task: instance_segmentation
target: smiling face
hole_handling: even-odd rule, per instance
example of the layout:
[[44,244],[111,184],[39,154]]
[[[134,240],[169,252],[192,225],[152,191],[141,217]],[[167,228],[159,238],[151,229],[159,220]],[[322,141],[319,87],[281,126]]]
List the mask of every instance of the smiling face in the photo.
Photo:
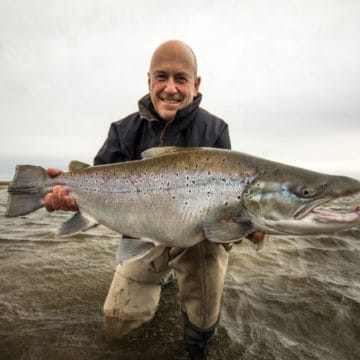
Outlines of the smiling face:
[[155,109],[159,116],[166,121],[172,121],[175,117],[177,111],[190,104],[198,93],[200,82],[200,77],[197,77],[196,60],[190,48],[182,42],[176,41],[168,41],[160,46],[155,52],[152,58],[150,68],[148,75],[148,82],[151,99]]

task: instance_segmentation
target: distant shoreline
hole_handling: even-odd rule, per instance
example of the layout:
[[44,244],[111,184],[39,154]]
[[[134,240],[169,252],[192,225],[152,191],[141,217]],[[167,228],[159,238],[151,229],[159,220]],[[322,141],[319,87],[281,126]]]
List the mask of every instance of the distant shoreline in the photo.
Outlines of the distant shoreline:
[[10,181],[0,181],[0,187],[7,187],[9,185]]

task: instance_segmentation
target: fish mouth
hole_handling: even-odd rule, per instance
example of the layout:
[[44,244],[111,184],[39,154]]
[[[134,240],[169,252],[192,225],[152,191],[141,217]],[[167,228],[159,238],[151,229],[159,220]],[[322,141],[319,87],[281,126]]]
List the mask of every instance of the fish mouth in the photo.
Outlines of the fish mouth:
[[334,200],[331,198],[322,198],[310,203],[311,204],[305,204],[302,206],[295,212],[294,217],[295,220],[300,220],[304,218],[310,214],[311,213],[315,211],[315,209],[322,205],[331,201],[332,200]]
[[348,213],[344,214],[332,212],[325,211],[317,209],[314,209],[310,214],[314,220],[324,223],[354,223],[359,222],[359,226],[360,224],[360,206],[357,206],[353,212]]
[[294,217],[295,220],[300,220],[305,218],[309,219],[314,220],[321,223],[355,223],[359,222],[360,226],[360,205],[356,206],[352,212],[342,213],[335,212],[322,209],[319,209],[320,206],[333,201],[334,199],[322,199],[317,201],[309,206],[305,205],[299,209],[296,213]]

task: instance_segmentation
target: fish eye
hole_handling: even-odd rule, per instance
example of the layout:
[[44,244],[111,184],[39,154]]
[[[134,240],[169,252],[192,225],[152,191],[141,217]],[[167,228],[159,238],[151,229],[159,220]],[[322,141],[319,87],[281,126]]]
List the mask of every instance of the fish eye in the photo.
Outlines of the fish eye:
[[312,188],[308,186],[303,186],[296,190],[297,195],[304,198],[308,198],[312,197],[316,195],[316,191]]

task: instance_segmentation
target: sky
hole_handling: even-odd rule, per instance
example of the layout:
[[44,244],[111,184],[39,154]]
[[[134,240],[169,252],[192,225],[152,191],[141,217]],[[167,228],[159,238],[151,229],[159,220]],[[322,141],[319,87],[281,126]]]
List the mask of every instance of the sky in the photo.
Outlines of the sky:
[[151,55],[159,44],[169,39],[179,39],[189,44],[197,55],[203,98],[201,106],[229,123],[233,149],[269,159],[322,172],[352,176],[360,179],[360,2],[356,0],[207,0],[170,2],[161,0],[0,0],[0,180],[11,179],[16,164],[25,163],[65,169],[68,163],[74,159],[90,163],[105,139],[111,122],[116,121],[137,110],[137,100],[147,93],[147,73]]

